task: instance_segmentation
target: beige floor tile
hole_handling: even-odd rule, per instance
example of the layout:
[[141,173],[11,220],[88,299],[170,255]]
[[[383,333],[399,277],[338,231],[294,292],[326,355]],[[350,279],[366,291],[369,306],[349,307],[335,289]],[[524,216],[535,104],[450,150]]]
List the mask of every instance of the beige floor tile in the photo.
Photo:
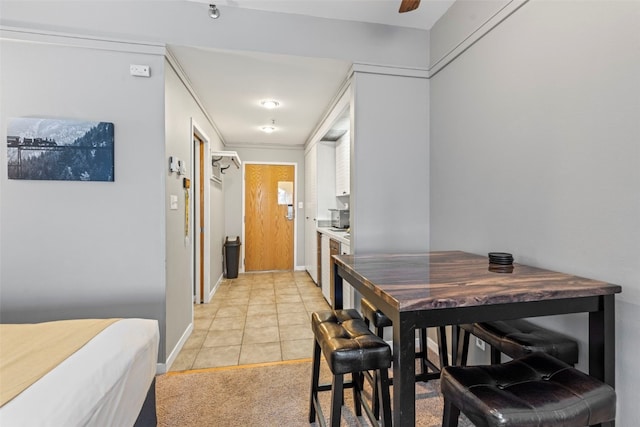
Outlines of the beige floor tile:
[[276,296],[285,296],[294,295],[299,296],[300,294],[299,289],[295,286],[291,287],[286,287],[276,288],[275,291]]
[[[235,305],[245,306],[249,304],[250,298],[249,296],[244,296],[242,297],[232,297],[225,299],[225,305],[228,306],[237,306]],[[221,307],[218,311],[222,308],[223,307]]]
[[283,282],[277,283],[277,281],[274,285],[274,289],[276,293],[296,293],[298,292],[298,288],[295,282],[291,281],[289,282]]
[[219,330],[209,331],[204,340],[202,346],[205,347],[215,347],[226,346],[241,345],[244,333],[243,330],[237,329],[235,330]]
[[247,306],[243,306],[235,305],[233,306],[229,306],[223,307],[218,310],[216,314],[216,319],[224,317],[243,317],[247,315]]
[[307,312],[295,312],[293,313],[286,313],[278,314],[277,318],[279,326],[298,325],[305,325],[310,328],[310,317]]
[[200,369],[212,367],[233,366],[238,365],[241,346],[230,346],[228,347],[217,347],[203,348],[198,354],[193,364],[192,369]]
[[274,304],[276,301],[276,297],[272,292],[270,295],[266,295],[252,296],[249,301],[249,305],[264,304]]
[[259,281],[253,283],[252,288],[253,291],[258,290],[273,290],[274,286],[273,282],[269,280],[270,281]]
[[298,303],[279,303],[278,302],[277,307],[278,314],[284,314],[288,313],[295,312],[307,311],[304,304]]
[[194,318],[194,330],[208,330],[212,322],[213,318],[214,317],[203,317],[201,318]]
[[249,344],[268,343],[277,342],[280,340],[279,333],[279,328],[276,326],[270,326],[266,327],[249,327],[245,328],[244,333],[242,345]]
[[302,304],[302,300],[299,294],[295,293],[297,294],[283,294],[285,295],[278,294],[276,297],[276,302],[279,303],[295,303]]
[[237,285],[235,284],[222,289],[221,290],[225,295],[244,296],[248,295],[251,292],[252,286],[248,284],[246,285]]
[[199,349],[185,349],[183,348],[176,358],[171,367],[169,371],[179,371],[188,370],[192,368],[195,359],[199,352]]
[[255,298],[264,297],[274,297],[275,295],[274,289],[260,288],[262,289],[253,289],[250,294],[251,299]]
[[320,301],[313,300],[315,301],[308,302],[304,302],[304,307],[306,307],[306,310],[310,312],[329,310],[330,308],[329,304],[324,300]]
[[183,349],[191,350],[192,349],[198,350],[201,348],[204,341],[207,335],[208,330],[194,330],[189,337],[185,343]]
[[214,304],[198,304],[194,306],[194,318],[213,317],[217,311],[220,307],[219,302]]
[[268,315],[277,314],[277,309],[275,304],[257,304],[253,305],[248,305],[247,316],[261,315]]
[[233,289],[235,290],[230,290],[226,292],[224,296],[225,302],[226,304],[226,300],[229,299],[245,298],[249,298],[251,293],[251,290],[247,289],[241,289],[237,290]]
[[314,337],[313,333],[309,324],[305,325],[302,324],[298,325],[293,325],[279,326],[279,332],[280,340],[283,341],[297,340],[313,338]]
[[243,345],[241,351],[239,362],[239,364],[247,364],[271,362],[282,360],[282,356],[280,344],[279,342],[272,343]]
[[245,326],[245,316],[241,316],[237,317],[215,317],[209,329],[210,331],[219,330],[229,330],[236,329],[243,330]]
[[312,337],[312,339],[295,340],[287,341],[281,341],[282,360],[289,360],[311,358],[313,354],[313,345],[314,341]]
[[303,298],[315,298],[322,297],[322,292],[320,288],[313,288],[306,286],[308,287],[300,287],[299,286],[298,291]]
[[250,327],[255,327],[257,328],[271,326],[279,326],[279,316],[275,314],[258,314],[256,315],[248,315],[246,319],[246,324]]
[[194,331],[171,367],[171,371],[299,359],[312,357],[313,336],[310,326],[310,312],[330,309],[320,290],[305,272],[270,272],[242,274],[236,279],[224,279],[210,303],[194,305]]

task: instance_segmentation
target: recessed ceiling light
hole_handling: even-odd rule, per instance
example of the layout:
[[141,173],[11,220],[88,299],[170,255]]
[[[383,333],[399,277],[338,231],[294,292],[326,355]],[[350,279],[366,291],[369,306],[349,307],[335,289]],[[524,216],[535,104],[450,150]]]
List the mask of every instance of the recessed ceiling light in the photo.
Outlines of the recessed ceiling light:
[[275,126],[270,125],[266,125],[266,126],[261,127],[261,130],[266,133],[270,133],[269,134],[275,131],[276,130]]
[[278,101],[274,100],[263,100],[259,102],[264,108],[271,109],[277,108],[280,104]]

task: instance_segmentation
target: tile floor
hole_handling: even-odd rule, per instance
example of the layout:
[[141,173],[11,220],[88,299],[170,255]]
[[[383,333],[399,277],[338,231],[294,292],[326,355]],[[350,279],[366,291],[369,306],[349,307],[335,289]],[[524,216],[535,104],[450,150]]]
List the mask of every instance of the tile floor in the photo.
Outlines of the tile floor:
[[310,316],[312,312],[330,308],[319,289],[306,272],[269,272],[240,274],[237,279],[225,279],[209,304],[198,304],[194,306],[194,330],[171,367],[170,371],[178,371],[307,358],[312,356],[313,336],[310,326]]

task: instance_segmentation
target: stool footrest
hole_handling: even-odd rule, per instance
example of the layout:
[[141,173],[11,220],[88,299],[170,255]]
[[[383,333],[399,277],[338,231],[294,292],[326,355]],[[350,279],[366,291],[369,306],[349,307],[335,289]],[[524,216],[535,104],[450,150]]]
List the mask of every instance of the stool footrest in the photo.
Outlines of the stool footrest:
[[[332,385],[327,383],[328,384],[322,384],[318,385],[317,390],[320,391],[331,391],[332,387]],[[344,382],[343,384],[343,388],[348,389],[348,388],[352,388],[355,386],[353,382]]]

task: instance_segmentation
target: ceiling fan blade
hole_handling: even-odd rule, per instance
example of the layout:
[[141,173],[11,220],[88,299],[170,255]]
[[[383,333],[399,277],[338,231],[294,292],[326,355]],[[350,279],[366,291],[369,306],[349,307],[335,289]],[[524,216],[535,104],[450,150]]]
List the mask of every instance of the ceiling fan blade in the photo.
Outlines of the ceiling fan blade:
[[400,5],[399,13],[403,13],[411,11],[417,9],[420,3],[420,0],[402,0],[401,7]]

